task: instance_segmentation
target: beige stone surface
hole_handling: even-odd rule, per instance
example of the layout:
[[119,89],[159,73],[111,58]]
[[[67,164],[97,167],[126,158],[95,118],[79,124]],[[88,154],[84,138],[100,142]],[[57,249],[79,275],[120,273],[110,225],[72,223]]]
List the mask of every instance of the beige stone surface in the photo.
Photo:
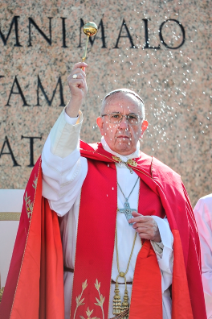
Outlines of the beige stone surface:
[[[0,159],[0,188],[24,188],[30,173],[29,160],[29,139],[21,139],[21,136],[42,136],[42,140],[37,139],[34,143],[34,155],[35,161],[41,153],[43,144],[51,128],[61,111],[58,88],[50,107],[40,90],[40,106],[36,106],[37,102],[37,76],[39,76],[46,93],[50,98],[60,75],[63,85],[64,100],[66,104],[70,96],[66,80],[74,63],[80,60],[84,49],[79,47],[80,20],[98,22],[103,21],[107,48],[102,48],[101,28],[92,47],[89,43],[87,77],[89,92],[83,111],[85,119],[82,131],[82,139],[88,142],[97,141],[100,137],[95,122],[103,96],[109,91],[121,87],[133,89],[141,95],[146,105],[146,116],[149,122],[149,128],[145,136],[141,147],[144,152],[154,156],[174,169],[181,175],[194,206],[199,197],[212,192],[211,182],[212,172],[211,160],[212,156],[212,116],[211,67],[212,63],[211,52],[211,14],[212,6],[211,1],[182,0],[177,1],[167,0],[131,1],[127,0],[51,1],[2,0],[0,4],[0,28],[5,37],[8,33],[10,24],[14,16],[18,16],[19,41],[22,47],[15,46],[14,24],[5,46],[0,36],[0,76],[5,76],[0,79],[0,151],[7,135],[16,160],[20,166],[13,167],[13,162],[10,155],[2,155]],[[160,42],[158,30],[161,24],[168,19],[177,19],[185,29],[185,43],[178,49],[169,49]],[[179,25],[172,21],[165,24],[163,28],[163,37],[168,46],[178,46],[182,40],[182,34]],[[42,31],[49,37],[49,20],[51,16],[52,40],[51,46],[31,24],[32,46],[29,46],[29,18],[33,19]],[[20,94],[11,94],[10,106],[6,106],[15,76],[16,76],[29,106],[24,106]],[[130,38],[120,38],[118,49],[114,49],[124,18],[136,48],[131,48]],[[150,46],[161,46],[156,50],[143,48],[145,43],[144,23],[143,19],[152,19],[148,22]],[[65,18],[67,48],[62,47],[62,18]],[[126,30],[124,26],[121,35],[126,35]],[[82,33],[82,42],[85,43],[85,37]],[[18,91],[16,84],[13,91]],[[7,146],[3,152],[8,152]]]

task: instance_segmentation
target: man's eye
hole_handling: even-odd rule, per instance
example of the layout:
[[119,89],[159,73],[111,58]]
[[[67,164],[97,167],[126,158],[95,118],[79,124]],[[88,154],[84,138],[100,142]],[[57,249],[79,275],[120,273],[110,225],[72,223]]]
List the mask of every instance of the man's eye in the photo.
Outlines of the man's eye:
[[129,120],[137,120],[137,116],[132,114],[129,114],[128,116]]
[[118,114],[114,114],[113,113],[112,118],[117,119],[121,118],[120,117],[120,115]]

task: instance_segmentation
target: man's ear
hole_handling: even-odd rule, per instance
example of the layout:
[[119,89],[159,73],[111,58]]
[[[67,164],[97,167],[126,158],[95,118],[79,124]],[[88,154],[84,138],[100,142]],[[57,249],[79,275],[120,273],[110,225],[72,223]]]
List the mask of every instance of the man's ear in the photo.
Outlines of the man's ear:
[[101,133],[102,133],[103,127],[103,122],[102,117],[98,117],[96,120],[96,122],[99,128]]
[[145,131],[148,127],[148,121],[146,120],[145,119],[142,123],[141,130],[142,128],[141,136],[139,137],[142,137]]

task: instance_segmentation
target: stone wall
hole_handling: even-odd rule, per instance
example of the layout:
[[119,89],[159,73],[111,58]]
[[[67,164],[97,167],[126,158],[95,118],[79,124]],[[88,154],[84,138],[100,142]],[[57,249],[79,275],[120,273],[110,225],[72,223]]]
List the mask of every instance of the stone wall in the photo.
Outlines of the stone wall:
[[85,119],[82,131],[82,139],[88,142],[99,140],[100,136],[95,121],[103,97],[108,91],[121,87],[126,87],[137,91],[146,103],[146,116],[149,122],[149,128],[141,145],[143,151],[156,157],[174,169],[181,175],[193,204],[202,196],[211,192],[212,167],[211,162],[212,153],[211,142],[212,95],[211,90],[211,14],[212,5],[210,1],[181,0],[177,1],[170,0],[164,1],[160,0],[140,1],[115,0],[65,1],[61,0],[43,1],[10,0],[0,2],[0,153],[1,172],[0,177],[0,188],[24,188],[34,163],[41,153],[43,145],[51,128],[70,96],[66,80],[74,63],[80,61],[86,39],[80,28],[84,22],[93,21],[99,25],[99,31],[96,37],[90,41],[87,62],[89,66],[87,77],[89,92],[83,111]]

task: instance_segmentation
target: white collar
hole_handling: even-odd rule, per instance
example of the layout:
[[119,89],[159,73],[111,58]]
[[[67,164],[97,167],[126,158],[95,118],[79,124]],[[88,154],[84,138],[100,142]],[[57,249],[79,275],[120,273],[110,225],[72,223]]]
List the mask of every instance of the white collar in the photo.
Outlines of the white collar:
[[140,146],[140,142],[138,140],[136,147],[136,151],[131,154],[124,156],[117,153],[111,150],[107,143],[106,142],[104,138],[104,136],[101,137],[101,142],[104,149],[106,151],[120,158],[123,162],[127,162],[128,159],[136,158],[139,157]]

